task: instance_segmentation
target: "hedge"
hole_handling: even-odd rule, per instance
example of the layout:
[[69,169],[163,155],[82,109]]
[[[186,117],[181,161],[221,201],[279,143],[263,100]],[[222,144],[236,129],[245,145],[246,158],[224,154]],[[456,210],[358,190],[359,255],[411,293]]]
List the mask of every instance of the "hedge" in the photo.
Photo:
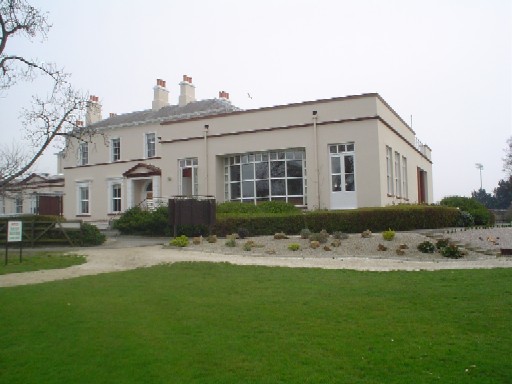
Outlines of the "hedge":
[[420,206],[401,206],[378,208],[363,208],[352,210],[330,211],[315,211],[296,214],[226,215],[218,215],[213,231],[216,235],[223,236],[236,232],[240,228],[246,228],[251,236],[260,235],[271,235],[277,232],[284,232],[288,234],[299,234],[302,228],[307,228],[314,232],[318,232],[324,229],[331,233],[335,231],[340,231],[350,233],[358,233],[368,229],[375,232],[383,231],[390,228],[399,231],[451,227],[455,226],[460,215],[459,210],[451,207],[431,206],[418,205]]

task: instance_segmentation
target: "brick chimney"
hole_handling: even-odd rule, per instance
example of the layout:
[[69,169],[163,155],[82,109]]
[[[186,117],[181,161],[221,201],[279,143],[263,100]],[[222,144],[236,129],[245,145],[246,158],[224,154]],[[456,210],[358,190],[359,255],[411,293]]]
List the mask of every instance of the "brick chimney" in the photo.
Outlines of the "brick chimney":
[[99,99],[97,96],[91,95],[89,100],[87,104],[86,113],[86,125],[88,126],[102,120],[101,109],[101,104],[99,103]]
[[195,87],[192,83],[192,78],[186,75],[183,75],[183,81],[179,83],[180,87],[179,106],[181,107],[186,105],[191,102],[195,102]]
[[228,93],[224,91],[220,91],[219,93],[219,97],[220,99],[229,100],[229,93]]
[[168,96],[169,92],[166,88],[166,83],[165,81],[161,79],[157,79],[157,83],[155,87],[153,88],[154,90],[154,98],[152,104],[152,111],[156,111],[164,107],[169,105],[168,100]]

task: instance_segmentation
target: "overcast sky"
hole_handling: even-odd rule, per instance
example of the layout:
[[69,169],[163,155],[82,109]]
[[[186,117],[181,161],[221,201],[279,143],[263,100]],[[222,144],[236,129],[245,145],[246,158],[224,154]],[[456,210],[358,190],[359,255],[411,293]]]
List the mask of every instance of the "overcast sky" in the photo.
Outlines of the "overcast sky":
[[[171,103],[177,103],[180,82],[184,73],[191,76],[196,87],[196,99],[215,98],[220,90],[228,91],[233,104],[245,109],[372,92],[378,92],[406,122],[412,121],[417,138],[432,147],[434,195],[436,201],[447,195],[468,195],[480,187],[480,177],[474,163],[483,163],[483,186],[489,193],[505,175],[502,170],[506,141],[512,134],[512,2],[508,0],[330,0],[299,1],[269,0],[248,1],[100,0],[77,1],[61,0],[29,0],[33,4],[46,11],[53,26],[46,41],[28,43],[22,39],[11,40],[8,52],[57,63],[71,73],[74,86],[99,96],[105,118],[109,112],[123,113],[150,108],[157,77],[166,80]],[[22,139],[22,127],[18,117],[22,107],[27,107],[32,93],[46,93],[43,82],[21,84],[0,95],[0,134],[4,143]],[[36,171],[56,173],[53,147],[36,167]]]

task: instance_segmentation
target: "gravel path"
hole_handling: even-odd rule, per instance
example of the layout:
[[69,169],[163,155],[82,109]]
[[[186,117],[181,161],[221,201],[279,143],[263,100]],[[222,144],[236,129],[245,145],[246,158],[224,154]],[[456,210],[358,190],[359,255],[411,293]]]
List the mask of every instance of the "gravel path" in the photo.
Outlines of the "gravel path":
[[[33,284],[111,272],[121,271],[167,263],[208,261],[209,262],[227,262],[239,265],[258,265],[303,268],[348,269],[366,271],[391,271],[396,270],[413,271],[424,270],[429,271],[445,269],[512,268],[512,257],[498,257],[470,251],[463,259],[447,259],[437,254],[427,255],[416,251],[416,245],[429,238],[417,233],[397,233],[396,238],[390,242],[384,241],[378,233],[365,240],[359,235],[350,235],[349,239],[343,240],[338,248],[329,244],[333,242],[332,236],[327,244],[331,250],[324,250],[323,246],[317,249],[311,249],[307,241],[294,236],[285,240],[276,240],[268,236],[251,239],[256,245],[249,251],[244,251],[242,247],[247,240],[237,240],[237,247],[231,248],[225,246],[226,239],[220,239],[215,245],[205,242],[182,249],[162,246],[164,239],[143,240],[143,246],[138,246],[132,237],[127,243],[123,237],[111,239],[102,247],[79,249],[74,252],[87,255],[87,263],[59,270],[50,270],[4,275],[0,276],[0,287]],[[451,238],[466,242],[488,242],[487,237],[498,238],[502,245],[512,244],[512,228],[491,229],[486,232],[471,231],[449,234]],[[288,243],[299,243],[302,249],[295,252],[288,250]],[[396,250],[402,243],[408,246],[404,255],[397,255]],[[378,251],[379,243],[389,248],[385,251]]]

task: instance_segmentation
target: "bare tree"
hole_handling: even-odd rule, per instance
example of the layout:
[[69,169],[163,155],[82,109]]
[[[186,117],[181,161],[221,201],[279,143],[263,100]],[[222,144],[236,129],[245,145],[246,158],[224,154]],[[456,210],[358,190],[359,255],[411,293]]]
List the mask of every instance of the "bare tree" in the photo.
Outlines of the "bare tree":
[[4,187],[27,172],[34,164],[48,147],[60,137],[75,138],[82,141],[90,141],[96,131],[89,127],[78,126],[76,122],[82,116],[87,105],[87,95],[75,90],[69,82],[69,74],[58,68],[54,63],[44,63],[15,54],[7,54],[8,44],[9,39],[20,34],[30,39],[38,37],[44,40],[51,26],[48,22],[47,15],[24,0],[0,0],[0,90],[7,90],[21,80],[32,81],[37,75],[42,75],[52,80],[52,89],[46,97],[33,96],[32,107],[22,110],[22,115],[25,137],[31,143],[32,151],[28,155],[17,148],[7,148],[0,152],[0,187]]

